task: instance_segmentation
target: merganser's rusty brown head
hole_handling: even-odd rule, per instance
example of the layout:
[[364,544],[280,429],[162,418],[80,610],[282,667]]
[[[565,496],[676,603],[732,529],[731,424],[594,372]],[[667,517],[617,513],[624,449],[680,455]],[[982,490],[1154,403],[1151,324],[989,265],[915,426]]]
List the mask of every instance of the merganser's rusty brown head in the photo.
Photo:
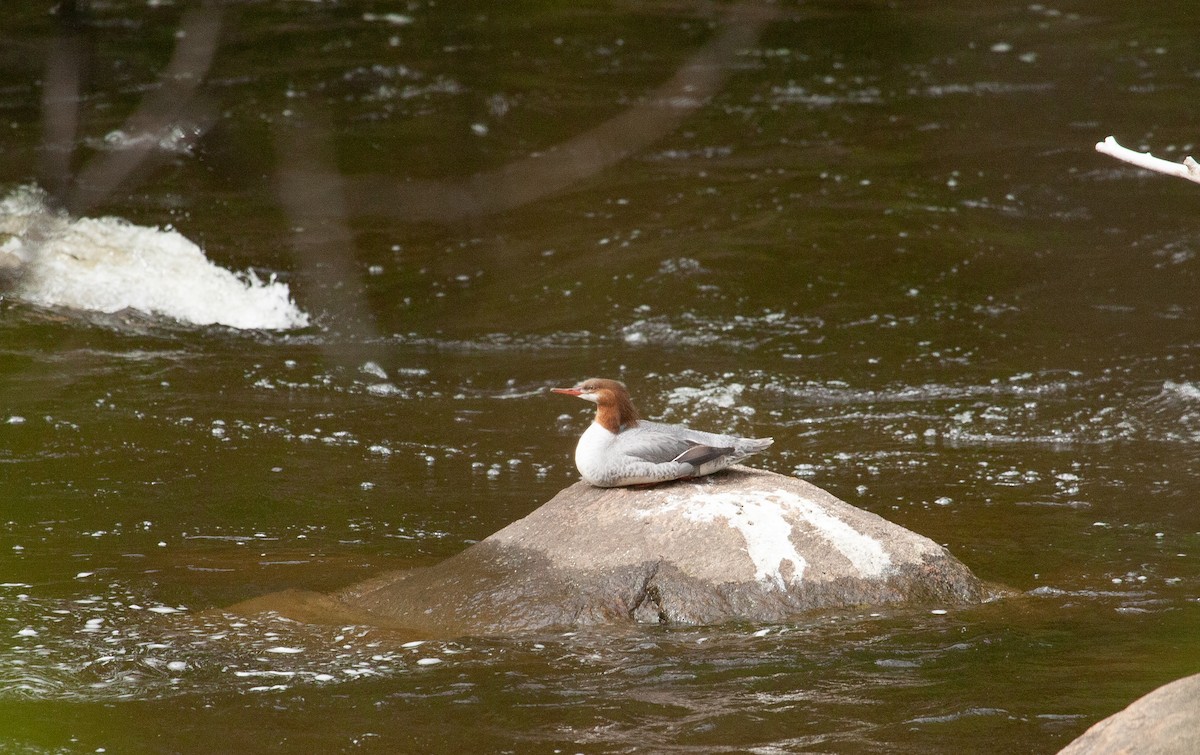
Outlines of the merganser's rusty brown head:
[[601,378],[590,378],[571,388],[553,388],[551,392],[578,397],[597,404],[596,422],[615,434],[623,427],[630,427],[637,424],[639,416],[625,385],[619,381]]

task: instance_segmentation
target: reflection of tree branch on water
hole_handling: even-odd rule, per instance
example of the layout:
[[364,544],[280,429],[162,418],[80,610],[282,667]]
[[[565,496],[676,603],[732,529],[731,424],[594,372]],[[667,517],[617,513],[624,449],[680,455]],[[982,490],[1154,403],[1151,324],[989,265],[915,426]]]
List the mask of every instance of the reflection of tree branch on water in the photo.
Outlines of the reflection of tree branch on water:
[[80,12],[74,0],[68,0],[59,6],[60,22],[65,30],[49,56],[43,94],[44,140],[40,170],[42,184],[55,202],[74,215],[82,215],[101,202],[147,163],[168,129],[182,126],[187,129],[187,139],[196,140],[214,119],[209,109],[197,106],[196,94],[211,65],[220,35],[222,10],[215,4],[208,3],[184,12],[172,58],[158,79],[159,85],[121,126],[120,131],[129,136],[122,148],[108,151],[92,159],[71,179],[71,162],[78,120],[78,106],[84,58],[79,31],[81,23]]
[[[743,3],[726,10],[724,23],[714,37],[641,102],[584,133],[499,169],[462,179],[407,181],[377,174],[344,180],[348,215],[388,216],[407,221],[447,222],[509,210],[563,190],[611,166],[669,134],[722,87],[734,59],[741,50],[754,44],[775,9],[756,3]],[[76,0],[65,0],[58,8],[63,32],[49,57],[43,95],[44,139],[40,169],[41,183],[58,203],[77,216],[96,206],[146,164],[165,130],[185,122],[191,139],[196,139],[213,122],[210,109],[197,107],[197,92],[212,63],[221,31],[221,9],[210,3],[184,12],[173,57],[159,78],[159,85],[119,129],[129,137],[123,146],[91,159],[72,179],[70,162],[77,131],[79,101],[84,57],[79,30],[82,22]],[[310,176],[311,181],[333,181],[333,174],[322,171]]]
[[67,190],[71,179],[71,162],[77,130],[83,59],[79,12],[73,0],[61,4],[58,11],[61,34],[54,42],[47,59],[42,96],[43,133],[38,172],[42,187],[53,197],[61,199]]
[[278,182],[279,198],[297,232],[293,244],[299,262],[311,278],[324,281],[325,311],[340,314],[342,324],[373,332],[365,306],[350,294],[362,288],[346,254],[327,254],[328,250],[350,250],[353,237],[344,224],[349,216],[384,216],[406,221],[427,221],[449,223],[506,211],[567,189],[615,164],[671,133],[688,115],[702,107],[721,87],[738,52],[753,45],[775,11],[750,2],[728,9],[724,27],[645,100],[592,129],[528,158],[464,179],[405,181],[383,175],[343,177],[330,158],[328,124],[320,115],[309,112],[299,127],[289,127],[292,133],[280,136],[281,167]]
[[[381,216],[399,220],[450,223],[509,210],[565,190],[629,157],[670,133],[721,89],[738,53],[755,44],[764,27],[778,13],[774,7],[748,1],[722,11],[724,20],[711,39],[643,100],[586,132],[495,170],[463,178],[409,181],[386,175],[342,176],[332,159],[332,125],[315,104],[298,126],[280,127],[276,196],[297,231],[293,246],[299,266],[327,300],[316,304],[344,325],[360,330],[373,331],[352,256],[353,238],[346,223],[352,217]],[[128,191],[137,175],[145,172],[168,134],[184,143],[198,138],[213,121],[213,109],[203,105],[198,94],[212,64],[223,24],[220,5],[212,1],[183,13],[173,56],[153,89],[119,129],[120,144],[91,158],[75,173],[71,162],[79,137],[80,105],[85,67],[83,0],[63,0],[58,9],[62,33],[48,56],[42,97],[44,126],[39,168],[40,181],[50,194],[52,204],[77,216],[87,213],[119,189]],[[370,337],[370,331],[352,335]]]
[[[358,271],[353,263],[354,239],[346,224],[347,211],[341,174],[331,168],[333,147],[329,138],[332,129],[321,113],[308,113],[302,127],[289,129],[279,137],[281,155],[286,156],[277,178],[277,196],[292,223],[292,250],[300,266],[311,279],[323,281],[322,287],[308,287],[310,298],[320,295],[324,301],[308,301],[306,309],[323,311],[342,327],[341,337],[327,343],[327,349],[337,348],[340,361],[355,362],[360,357],[353,352],[370,347],[364,344],[376,336],[373,318],[362,300]],[[343,332],[348,327],[359,332]]]
[[84,3],[65,0],[56,8],[61,34],[48,52],[42,85],[43,127],[38,177],[50,193],[29,186],[16,189],[0,200],[0,295],[12,291],[15,296],[36,305],[101,314],[167,317],[198,325],[220,324],[238,328],[289,329],[306,326],[309,317],[295,306],[286,284],[247,273],[240,275],[212,263],[197,245],[173,229],[139,226],[117,218],[88,218],[87,213],[119,190],[129,191],[134,179],[149,168],[160,153],[186,152],[214,119],[213,111],[197,96],[212,64],[220,35],[222,11],[214,0],[182,13],[170,61],[133,112],[75,172],[72,158],[81,140],[80,118],[91,54],[84,31],[94,26],[82,11]]
[[755,44],[766,23],[775,15],[772,8],[754,3],[745,3],[728,9],[723,28],[675,72],[671,79],[646,96],[645,100],[586,132],[545,150],[541,154],[518,160],[496,170],[460,180],[429,180],[402,182],[390,176],[369,176],[348,179],[349,205],[355,214],[392,217],[407,221],[449,222],[506,211],[564,190],[613,165],[668,135],[722,87],[731,64],[740,51]]
[[[177,42],[171,60],[158,79],[158,86],[115,133],[125,135],[121,144],[89,159],[77,173],[72,164],[79,133],[80,105],[88,57],[84,34],[86,0],[63,0],[55,8],[60,30],[48,53],[42,91],[42,141],[39,151],[38,179],[50,207],[64,210],[74,217],[83,216],[123,185],[128,189],[131,177],[147,168],[165,135],[179,129],[181,146],[197,140],[214,118],[207,109],[198,105],[196,94],[209,69],[220,37],[221,11],[216,4],[207,2],[184,13],[176,36]],[[0,253],[0,293],[19,287],[35,254],[39,255],[54,217],[44,212],[18,224],[23,242],[20,253]]]

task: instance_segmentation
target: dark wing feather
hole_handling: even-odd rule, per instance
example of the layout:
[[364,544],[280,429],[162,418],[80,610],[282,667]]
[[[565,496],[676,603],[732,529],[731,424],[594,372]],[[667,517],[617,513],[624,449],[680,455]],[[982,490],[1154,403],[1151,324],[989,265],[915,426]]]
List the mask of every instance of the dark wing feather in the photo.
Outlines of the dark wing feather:
[[733,451],[733,447],[715,447],[689,441],[690,447],[676,457],[672,461],[689,464],[698,467],[708,462],[729,454]]

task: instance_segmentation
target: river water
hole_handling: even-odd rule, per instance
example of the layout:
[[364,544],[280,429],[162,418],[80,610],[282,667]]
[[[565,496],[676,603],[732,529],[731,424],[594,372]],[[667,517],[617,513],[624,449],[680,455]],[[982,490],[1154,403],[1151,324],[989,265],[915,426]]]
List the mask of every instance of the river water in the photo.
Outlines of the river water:
[[[68,45],[46,3],[21,0],[0,31],[0,188],[7,212],[58,230],[51,271],[23,279],[0,304],[0,750],[50,752],[1052,752],[1137,696],[1200,667],[1200,476],[1200,322],[1196,211],[1200,187],[1122,165],[1092,149],[1105,135],[1177,162],[1193,149],[1199,60],[1192,3],[828,3],[731,6],[686,2],[552,4],[256,2],[185,16],[180,2],[92,2]],[[570,456],[588,406],[547,391],[592,375],[625,379],[646,416],[777,439],[757,465],[802,478],[945,545],[979,576],[1014,593],[981,608],[847,610],[778,625],[656,628],[428,642],[399,632],[230,615],[222,607],[281,589],[332,590],[390,569],[436,563],[524,515],[578,478]],[[188,39],[212,55],[194,54],[160,76]],[[0,254],[36,248],[9,235]]]

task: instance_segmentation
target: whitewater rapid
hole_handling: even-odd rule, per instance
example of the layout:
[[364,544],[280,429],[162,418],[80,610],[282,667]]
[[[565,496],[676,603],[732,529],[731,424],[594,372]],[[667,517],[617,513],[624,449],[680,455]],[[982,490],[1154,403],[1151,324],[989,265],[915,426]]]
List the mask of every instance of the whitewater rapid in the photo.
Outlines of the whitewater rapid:
[[272,277],[264,281],[250,271],[238,274],[212,263],[199,246],[174,229],[140,226],[116,217],[74,218],[49,206],[45,193],[32,186],[17,188],[0,201],[0,273],[14,282],[9,295],[37,305],[106,313],[132,310],[193,325],[220,325],[241,329],[286,330],[307,327],[310,317],[293,302],[288,286]]

